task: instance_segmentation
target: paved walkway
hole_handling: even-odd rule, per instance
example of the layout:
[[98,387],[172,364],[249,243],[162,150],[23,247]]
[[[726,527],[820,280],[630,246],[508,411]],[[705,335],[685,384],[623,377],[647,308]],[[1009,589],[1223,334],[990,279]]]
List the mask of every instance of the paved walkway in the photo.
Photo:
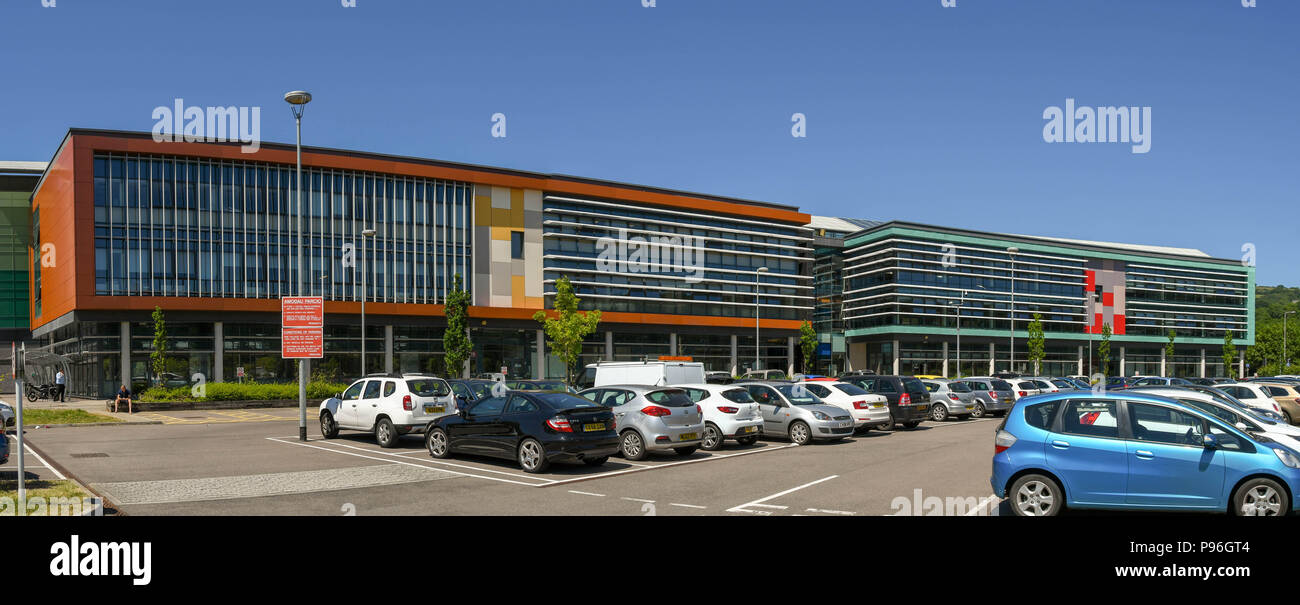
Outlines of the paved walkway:
[[[164,424],[199,424],[249,422],[295,421],[299,418],[298,408],[261,408],[214,410],[190,410],[159,412],[136,412],[132,414],[127,414],[125,406],[120,406],[118,413],[105,411],[105,399],[77,398],[69,397],[66,402],[54,402],[42,399],[36,402],[24,402],[24,409],[81,409],[91,413],[112,417],[127,422],[160,422]],[[308,420],[310,424],[315,421],[315,404],[308,407]],[[13,398],[11,393],[4,397],[0,397],[0,403],[9,403]]]

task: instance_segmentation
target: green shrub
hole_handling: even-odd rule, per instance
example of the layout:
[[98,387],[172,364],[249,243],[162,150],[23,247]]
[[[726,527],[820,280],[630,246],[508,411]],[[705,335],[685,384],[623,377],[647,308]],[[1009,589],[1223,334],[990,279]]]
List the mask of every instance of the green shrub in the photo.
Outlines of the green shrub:
[[[205,397],[193,397],[191,387],[178,387],[174,388],[156,387],[150,388],[139,394],[139,400],[143,402],[183,402],[292,400],[298,398],[298,383],[281,384],[239,383],[222,382],[205,384]],[[348,385],[314,380],[307,385],[307,399],[318,400],[327,398],[346,389]]]

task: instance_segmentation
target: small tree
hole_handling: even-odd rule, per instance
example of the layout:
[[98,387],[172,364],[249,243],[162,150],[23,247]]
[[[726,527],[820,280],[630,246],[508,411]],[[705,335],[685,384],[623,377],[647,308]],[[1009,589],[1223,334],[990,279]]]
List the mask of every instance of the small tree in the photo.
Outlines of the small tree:
[[458,272],[454,277],[452,287],[448,294],[445,306],[445,314],[447,325],[443,338],[445,371],[449,378],[462,377],[465,372],[465,362],[469,359],[474,347],[468,332],[468,307],[470,303],[470,294],[463,289],[461,276]]
[[1175,347],[1176,333],[1172,328],[1168,332],[1168,341],[1165,346],[1165,355],[1167,362],[1171,363],[1175,355]]
[[1045,336],[1041,320],[1041,314],[1034,312],[1032,321],[1028,325],[1028,359],[1032,362],[1035,376],[1040,374],[1041,363],[1045,356]]
[[815,353],[819,343],[817,333],[810,322],[804,321],[800,329],[800,341],[801,351],[803,355],[803,368],[805,373],[812,373],[814,370]]
[[167,335],[164,314],[160,307],[156,306],[152,314],[152,318],[154,334],[153,345],[150,355],[150,366],[154,378],[160,380],[163,373],[167,371]]
[[545,311],[539,311],[534,314],[534,320],[542,323],[546,334],[549,339],[546,344],[565,365],[566,383],[571,383],[573,370],[581,355],[583,342],[588,335],[594,333],[601,318],[601,313],[598,309],[587,312],[578,311],[579,300],[573,292],[573,286],[565,275],[556,282],[556,294],[554,300],[554,318]]
[[1102,374],[1109,375],[1111,358],[1110,355],[1110,340],[1112,333],[1111,325],[1105,322],[1102,329],[1100,342],[1098,346],[1098,354],[1101,362]]
[[1237,379],[1237,371],[1233,364],[1236,357],[1236,348],[1233,342],[1233,331],[1228,329],[1225,333],[1224,343],[1222,353],[1222,358],[1225,371],[1230,378]]

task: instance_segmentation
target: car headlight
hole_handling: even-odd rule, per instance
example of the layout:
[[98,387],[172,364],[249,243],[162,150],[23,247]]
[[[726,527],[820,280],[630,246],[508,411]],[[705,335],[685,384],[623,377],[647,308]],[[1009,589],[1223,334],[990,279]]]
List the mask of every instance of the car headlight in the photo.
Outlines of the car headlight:
[[1300,468],[1300,458],[1288,450],[1280,448],[1274,448],[1273,450],[1276,456],[1289,468]]
[[813,414],[816,419],[826,421],[831,420],[831,416],[819,411],[813,411]]

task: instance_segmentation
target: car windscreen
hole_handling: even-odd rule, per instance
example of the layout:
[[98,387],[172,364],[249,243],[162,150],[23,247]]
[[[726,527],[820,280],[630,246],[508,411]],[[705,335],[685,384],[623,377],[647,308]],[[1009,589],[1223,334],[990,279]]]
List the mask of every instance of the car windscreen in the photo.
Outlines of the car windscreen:
[[730,401],[737,403],[755,403],[755,401],[746,389],[743,388],[727,389],[721,393],[721,396]]
[[671,389],[667,390],[652,391],[645,394],[645,399],[653,403],[669,407],[686,407],[696,405],[685,392],[679,389]]
[[1011,384],[1005,381],[1001,380],[995,380],[991,382],[993,390],[998,391],[1009,391],[1013,390]]
[[792,403],[798,405],[811,405],[824,403],[823,401],[805,388],[799,387],[799,385],[783,385],[775,387],[782,395]]
[[953,392],[960,393],[965,393],[972,392],[972,389],[964,383],[960,382],[949,382],[948,385],[949,390]]
[[585,398],[565,393],[554,392],[552,393],[543,393],[531,395],[554,409],[561,410],[583,408],[592,408],[603,407],[596,403]]
[[831,385],[838,390],[850,396],[858,396],[867,395],[870,393],[856,385],[848,383],[836,383],[838,384]]
[[442,381],[433,379],[408,379],[406,382],[408,388],[412,394],[423,397],[441,396],[446,394],[444,383]]

